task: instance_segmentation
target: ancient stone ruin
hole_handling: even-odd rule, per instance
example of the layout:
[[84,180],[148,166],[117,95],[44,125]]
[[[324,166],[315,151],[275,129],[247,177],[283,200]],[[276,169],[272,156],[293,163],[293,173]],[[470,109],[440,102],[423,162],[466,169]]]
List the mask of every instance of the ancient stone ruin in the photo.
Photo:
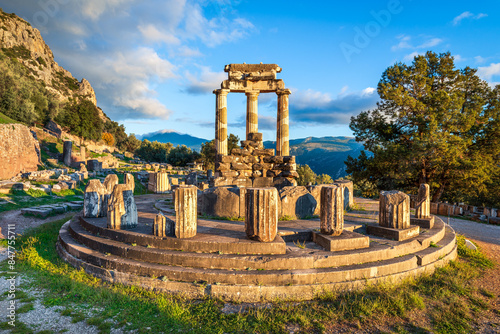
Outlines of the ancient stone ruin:
[[[215,139],[216,155],[215,178],[213,182],[215,186],[234,185],[249,187],[260,187],[296,185],[295,179],[299,176],[296,172],[295,157],[289,155],[289,120],[288,97],[291,92],[286,89],[282,80],[276,78],[276,73],[281,72],[281,68],[275,64],[229,64],[225,68],[229,78],[221,83],[221,89],[214,90],[216,97],[216,124]],[[231,92],[243,93],[247,96],[246,139],[241,142],[241,147],[228,152],[227,132],[227,95]],[[258,96],[262,93],[276,93],[278,97],[276,156],[273,149],[263,149],[262,134],[258,132]]]
[[[228,78],[217,91],[216,171],[211,179],[212,187],[204,190],[198,172],[176,171],[181,175],[187,175],[187,186],[176,177],[171,178],[155,164],[144,166],[155,171],[138,175],[138,180],[148,180],[148,189],[155,193],[134,201],[135,178],[126,174],[124,184],[119,184],[117,175],[108,175],[103,184],[98,180],[91,180],[86,190],[83,214],[62,226],[59,236],[58,253],[68,262],[104,280],[145,287],[193,298],[213,297],[235,302],[256,302],[279,299],[309,300],[326,291],[354,290],[378,282],[393,282],[433,270],[456,258],[457,252],[454,231],[440,219],[430,215],[428,185],[422,185],[412,204],[416,206],[415,217],[410,217],[410,196],[398,191],[381,192],[379,203],[369,204],[369,210],[357,210],[357,205],[363,204],[364,198],[354,203],[352,181],[336,180],[332,185],[296,186],[295,158],[289,155],[288,132],[288,91],[276,74],[282,70],[274,64],[231,64],[226,67]],[[247,134],[240,147],[227,152],[227,120],[226,97],[229,92],[244,92],[247,96]],[[257,122],[257,100],[259,93],[278,93],[278,126],[276,156],[273,149],[264,149]],[[447,205],[443,210],[455,210]]]

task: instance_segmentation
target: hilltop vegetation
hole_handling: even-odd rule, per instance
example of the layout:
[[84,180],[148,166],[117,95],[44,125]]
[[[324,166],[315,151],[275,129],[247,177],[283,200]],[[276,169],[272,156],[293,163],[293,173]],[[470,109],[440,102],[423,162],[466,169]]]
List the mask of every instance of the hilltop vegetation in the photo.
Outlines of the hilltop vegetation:
[[493,88],[477,76],[477,70],[472,68],[456,69],[451,53],[437,54],[428,51],[425,56],[416,56],[411,65],[398,63],[388,68],[383,74],[378,86],[378,92],[381,100],[376,109],[363,112],[352,119],[350,125],[358,141],[362,141],[366,150],[372,152],[370,156],[363,151],[357,158],[349,157],[346,164],[356,183],[382,190],[401,189],[415,194],[420,183],[429,183],[433,201],[446,200],[453,202],[463,202],[475,205],[499,206],[500,200],[500,84]]

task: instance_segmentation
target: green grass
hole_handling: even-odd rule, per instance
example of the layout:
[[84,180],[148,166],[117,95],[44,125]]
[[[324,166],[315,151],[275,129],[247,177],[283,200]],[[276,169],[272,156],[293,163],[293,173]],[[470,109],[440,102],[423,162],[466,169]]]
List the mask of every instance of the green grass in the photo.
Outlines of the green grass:
[[33,207],[72,201],[81,201],[85,187],[85,183],[81,183],[76,189],[70,190],[62,190],[59,192],[53,192],[52,195],[48,194],[41,190],[31,189],[27,191],[20,191],[18,190],[12,191],[10,195],[5,196],[9,198],[10,202],[0,202],[0,212],[3,212],[13,210],[17,210],[22,208]]
[[10,118],[2,113],[0,113],[0,124],[5,124],[18,123],[20,123]]
[[[134,190],[134,195],[140,195],[149,194],[153,194],[147,188],[147,186],[144,186],[138,179],[134,174],[135,187]],[[125,175],[124,173],[117,173],[117,174],[119,181],[120,184],[124,183]]]
[[[150,332],[228,333],[232,332],[283,333],[286,325],[297,324],[304,332],[322,332],[340,322],[350,322],[363,328],[365,322],[374,321],[387,316],[405,320],[413,310],[425,310],[431,321],[431,331],[437,333],[470,333],[475,320],[481,312],[489,308],[491,297],[486,293],[481,293],[470,283],[476,278],[481,277],[482,271],[495,265],[478,250],[474,251],[466,248],[464,238],[459,235],[457,239],[460,260],[452,262],[443,268],[438,268],[434,274],[406,280],[399,285],[385,284],[371,285],[360,291],[345,292],[325,291],[314,301],[301,303],[291,303],[277,300],[271,308],[254,308],[244,314],[225,314],[221,311],[226,303],[217,299],[205,299],[201,301],[192,301],[162,293],[145,290],[141,288],[107,284],[68,265],[59,258],[54,247],[60,227],[66,220],[59,220],[39,227],[18,238],[18,270],[32,278],[32,285],[45,291],[42,303],[48,306],[64,306],[63,314],[80,320],[79,312],[74,310],[97,305],[100,309],[87,319],[87,324],[96,325],[103,334],[109,332],[113,326],[127,332],[135,330],[142,334],[147,326]],[[395,332],[420,332],[419,328],[410,323],[406,326],[394,325]],[[1,266],[6,267],[5,261]]]

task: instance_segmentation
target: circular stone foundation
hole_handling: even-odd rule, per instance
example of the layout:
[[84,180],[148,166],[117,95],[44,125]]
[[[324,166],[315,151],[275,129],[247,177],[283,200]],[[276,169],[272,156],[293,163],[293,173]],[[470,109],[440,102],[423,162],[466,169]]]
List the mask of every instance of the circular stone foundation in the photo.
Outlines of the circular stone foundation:
[[80,214],[61,227],[57,248],[61,257],[70,264],[106,281],[138,286],[193,298],[213,297],[231,301],[254,302],[277,299],[310,300],[327,291],[359,289],[370,283],[386,281],[397,282],[407,277],[433,272],[435,268],[446,264],[457,257],[455,232],[436,216],[434,226],[429,229],[421,228],[419,235],[401,242],[366,235],[366,226],[376,224],[375,212],[362,211],[345,215],[344,233],[339,237],[326,238],[319,233],[319,219],[279,221],[278,235],[273,242],[263,243],[247,239],[242,221],[198,219],[198,234],[193,238],[157,237],[151,234],[154,217],[160,208],[166,215],[173,215],[173,207],[166,201],[171,195],[147,195],[136,197],[139,215],[139,225],[131,230],[114,230],[106,228],[106,218],[85,218]]

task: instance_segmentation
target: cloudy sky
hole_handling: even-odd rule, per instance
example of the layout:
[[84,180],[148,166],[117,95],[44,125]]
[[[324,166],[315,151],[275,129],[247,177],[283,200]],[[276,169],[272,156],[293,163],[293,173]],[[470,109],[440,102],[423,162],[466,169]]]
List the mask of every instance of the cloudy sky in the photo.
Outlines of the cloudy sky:
[[[215,97],[212,93],[228,75],[223,72],[224,65],[231,63],[276,63],[283,69],[279,76],[292,91],[290,98],[290,137],[295,138],[314,136],[352,136],[348,124],[351,116],[375,106],[377,99],[376,87],[383,70],[397,62],[411,62],[414,56],[429,50],[437,52],[451,51],[459,68],[467,66],[478,68],[479,74],[490,83],[500,82],[500,47],[497,42],[500,35],[500,3],[496,1],[430,1],[426,0],[348,1],[299,1],[221,0],[217,1],[193,0],[0,0],[0,6],[7,12],[14,12],[38,28],[53,51],[56,61],[79,79],[83,77],[89,80],[96,92],[98,104],[110,118],[124,124],[128,133],[141,134],[164,130],[172,130],[208,139],[214,138]],[[259,127],[266,140],[274,140],[276,128],[276,94],[260,94],[259,99]],[[233,93],[228,96],[229,131],[244,138],[245,95]]]

